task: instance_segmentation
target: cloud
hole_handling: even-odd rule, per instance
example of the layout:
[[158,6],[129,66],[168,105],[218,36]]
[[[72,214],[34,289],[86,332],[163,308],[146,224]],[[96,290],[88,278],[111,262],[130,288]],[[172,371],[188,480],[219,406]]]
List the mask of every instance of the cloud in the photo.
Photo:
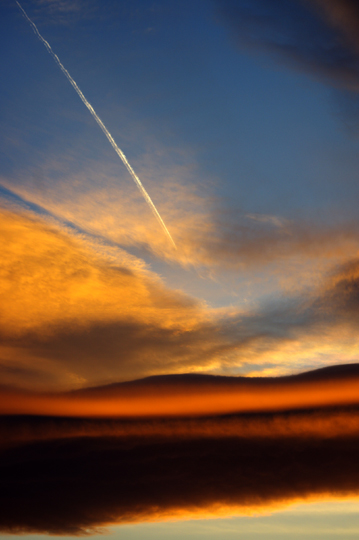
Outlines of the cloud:
[[81,2],[77,0],[35,0],[36,4],[46,9],[46,8],[50,11],[68,12],[77,11],[80,9]]
[[177,264],[184,268],[196,268],[213,275],[240,270],[244,272],[262,271],[266,265],[267,275],[277,275],[288,280],[288,276],[293,276],[292,283],[302,281],[305,273],[315,272],[352,256],[353,252],[359,249],[359,223],[354,219],[339,224],[322,222],[318,219],[292,220],[275,215],[247,213],[240,209],[231,210],[220,200],[212,195],[188,165],[172,163],[157,164],[145,155],[141,164],[135,164],[135,168],[154,200],[178,248],[174,250],[134,186],[130,184],[126,176],[119,178],[117,169],[113,170],[106,164],[92,164],[91,168],[70,173],[63,160],[51,160],[43,165],[41,174],[46,177],[46,183],[33,181],[38,172],[19,174],[16,185],[3,177],[0,184],[9,190],[7,194],[22,198],[25,207],[37,206],[37,211],[49,213],[59,220],[108,243],[114,243],[126,249],[131,246],[147,249],[164,261]]
[[348,261],[337,267],[331,274],[327,281],[320,303],[321,309],[332,310],[336,313],[347,316],[351,320],[354,325],[358,325],[359,303],[359,259],[355,258]]
[[359,354],[358,331],[359,317],[358,319],[359,260],[355,258],[333,268],[330,272],[323,275],[321,280],[315,287],[303,294],[293,295],[276,302],[269,302],[251,316],[242,318],[243,324],[254,338],[247,350],[242,352],[253,362],[262,363],[271,356],[270,365],[267,370],[261,371],[262,375],[276,375],[279,365],[283,374],[284,365],[290,370],[290,366],[295,364],[297,368],[316,364],[320,366],[341,362],[356,362]]
[[[2,259],[0,278],[1,311],[0,316],[0,370],[3,384],[21,388],[51,390],[66,389],[132,379],[155,374],[192,372],[233,373],[239,371],[249,374],[275,375],[303,370],[319,365],[356,362],[359,355],[357,305],[357,260],[345,262],[304,292],[301,290],[259,303],[256,307],[219,309],[215,310],[198,300],[166,286],[143,262],[115,245],[95,243],[94,238],[44,220],[28,212],[7,209],[0,212],[0,240]],[[277,230],[278,224],[269,224]]]
[[[30,438],[17,442],[16,446],[1,449],[0,529],[4,532],[68,534],[96,533],[99,527],[120,523],[242,514],[265,511],[298,501],[358,496],[359,482],[357,459],[359,441],[356,433],[322,437],[323,424],[333,427],[342,413],[347,420],[351,416],[357,423],[357,410],[348,413],[315,412],[258,417],[254,416],[202,421],[193,429],[182,420],[174,428],[162,423],[163,432],[148,424],[137,425],[75,421],[65,424],[64,420],[33,418],[0,418],[1,432],[30,433]],[[67,431],[69,436],[31,439],[31,434],[42,432],[63,433]],[[316,435],[305,436],[301,431],[302,424],[322,426]],[[271,434],[269,427],[277,426]]]
[[282,61],[289,63],[301,70],[324,80],[332,85],[357,92],[359,88],[359,50],[357,37],[359,26],[359,10],[356,2],[349,0],[340,1],[336,0],[276,0],[270,3],[263,0],[248,1],[217,0],[221,19],[230,29],[235,40],[244,48],[261,49],[266,50]]
[[[97,8],[97,4],[96,0],[87,0],[85,3],[84,0],[33,0],[31,7],[31,15],[37,23],[59,25],[68,25],[73,24],[84,18],[93,18],[96,14]],[[24,8],[27,10],[26,2],[22,2]]]
[[[216,314],[200,302],[180,292],[166,288],[158,277],[147,270],[142,262],[118,249],[114,260],[106,260],[91,249],[81,237],[68,234],[31,215],[3,210],[0,215],[0,227],[2,260],[0,280],[1,302],[0,332],[1,336],[0,363],[5,383],[33,386],[36,372],[42,372],[37,384],[50,388],[80,386],[86,383],[128,379],[147,374],[199,369],[209,366],[234,346],[233,338],[226,334]],[[34,376],[28,377],[29,368]]]

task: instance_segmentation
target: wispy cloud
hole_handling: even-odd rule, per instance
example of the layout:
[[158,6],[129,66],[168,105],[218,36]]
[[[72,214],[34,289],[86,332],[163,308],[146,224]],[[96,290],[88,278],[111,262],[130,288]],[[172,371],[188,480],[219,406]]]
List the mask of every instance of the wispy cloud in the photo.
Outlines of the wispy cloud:
[[83,0],[34,0],[29,6],[26,0],[23,4],[25,9],[31,9],[31,14],[37,22],[48,25],[70,25],[75,23],[82,19],[91,18],[95,16],[98,7],[97,0],[87,0],[86,2]]
[[[129,186],[126,178],[118,175],[118,170],[105,163],[92,163],[90,167],[71,173],[65,160],[47,160],[38,171],[18,173],[16,183],[7,178],[1,178],[1,184],[30,203],[35,204],[62,220],[71,223],[83,231],[124,247],[136,246],[146,248],[165,261],[178,263],[183,267],[193,267],[217,274],[223,271],[253,271],[266,269],[268,273],[279,275],[287,280],[289,275],[293,276],[293,282],[303,279],[304,272],[310,273],[310,268],[323,270],[333,264],[350,258],[359,246],[359,223],[354,219],[330,223],[313,219],[290,219],[277,215],[247,213],[240,209],[229,209],[224,202],[213,196],[210,190],[203,187],[203,183],[191,166],[185,163],[163,163],[160,156],[156,160],[145,154],[142,161],[136,164],[136,168],[151,192],[156,203],[175,240],[178,250],[169,249],[168,241],[159,234],[159,226],[148,211],[136,190]],[[38,175],[47,180],[40,182],[34,180]]]

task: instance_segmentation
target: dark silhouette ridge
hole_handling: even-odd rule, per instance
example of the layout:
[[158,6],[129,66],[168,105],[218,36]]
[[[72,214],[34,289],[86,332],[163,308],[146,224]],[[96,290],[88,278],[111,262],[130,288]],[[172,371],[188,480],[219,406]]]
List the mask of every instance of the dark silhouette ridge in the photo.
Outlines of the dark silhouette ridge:
[[34,415],[92,417],[174,417],[207,416],[260,411],[315,409],[323,407],[345,407],[359,405],[359,364],[350,364],[323,368],[304,373],[279,377],[234,377],[198,374],[160,375],[137,380],[64,392],[37,393],[11,389],[3,391],[0,396],[0,415]]
[[192,373],[160,375],[156,375],[136,380],[80,389],[69,392],[72,395],[76,395],[104,393],[107,395],[123,390],[133,390],[153,387],[157,388],[173,386],[179,389],[200,386],[239,386],[243,385],[250,386],[260,386],[271,385],[274,383],[279,385],[283,384],[312,381],[326,381],[331,380],[335,381],[359,377],[359,363],[348,364],[329,366],[297,374],[275,377],[261,377],[227,376]]

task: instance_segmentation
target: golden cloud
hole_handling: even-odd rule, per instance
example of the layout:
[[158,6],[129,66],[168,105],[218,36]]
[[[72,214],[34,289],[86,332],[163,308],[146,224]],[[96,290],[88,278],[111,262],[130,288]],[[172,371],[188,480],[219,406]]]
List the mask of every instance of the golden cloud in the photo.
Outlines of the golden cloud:
[[9,384],[20,380],[31,387],[37,377],[39,386],[78,386],[88,382],[111,381],[115,378],[122,380],[154,372],[177,371],[185,366],[192,370],[208,366],[220,352],[224,352],[228,345],[226,339],[220,336],[213,313],[201,303],[179,292],[166,288],[158,277],[146,270],[141,263],[124,255],[120,261],[107,261],[100,257],[78,238],[47,224],[33,216],[2,210],[0,214],[0,235],[2,259],[0,278],[0,300],[1,304],[0,331],[2,338],[0,353],[3,382]]

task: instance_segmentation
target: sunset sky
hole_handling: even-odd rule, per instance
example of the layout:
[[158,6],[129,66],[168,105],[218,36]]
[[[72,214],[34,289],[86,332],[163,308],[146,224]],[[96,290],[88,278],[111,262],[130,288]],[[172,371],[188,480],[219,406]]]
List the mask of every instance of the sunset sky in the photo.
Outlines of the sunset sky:
[[[352,485],[343,480],[345,460],[358,469],[353,455],[359,450],[359,371],[333,371],[329,378],[285,379],[276,386],[236,386],[221,379],[185,378],[174,391],[170,377],[144,391],[141,385],[129,394],[120,383],[155,376],[185,374],[256,378],[290,376],[325,367],[359,362],[359,5],[355,0],[70,0],[22,0],[20,4],[90,104],[138,176],[163,222],[163,227],[98,124],[14,0],[3,0],[0,5],[0,245],[0,429],[16,448],[9,460],[23,460],[19,433],[27,433],[26,444],[38,449],[39,460],[62,460],[60,446],[73,444],[73,433],[90,440],[91,455],[106,456],[116,452],[136,470],[138,485],[149,486],[149,477],[140,475],[143,448],[135,439],[142,434],[155,463],[168,453],[172,465],[154,466],[161,485],[151,501],[140,487],[126,507],[108,494],[108,509],[96,508],[96,518],[83,518],[85,486],[76,496],[78,515],[67,515],[68,523],[31,521],[0,523],[6,537],[21,528],[32,539],[39,534],[78,534],[86,528],[107,526],[105,537],[133,540],[140,538],[254,538],[353,538],[359,534],[359,470],[354,471]],[[206,472],[198,473],[198,493],[181,484],[181,501],[167,494],[165,475],[187,470],[187,454],[200,464],[208,433],[212,433],[214,449],[207,463],[208,481],[217,486],[232,477],[227,469],[209,473],[210,465],[226,455],[230,463],[237,450],[235,434],[241,432],[250,453],[261,456],[258,470],[253,462],[253,493],[225,487],[205,498]],[[166,424],[136,425],[78,424],[72,429],[56,424],[26,425],[16,434],[6,415],[46,415],[96,418],[114,414],[115,406],[127,417],[253,414],[229,426],[216,418],[208,424]],[[269,461],[279,453],[292,454],[291,437],[299,437],[304,448],[300,458],[287,462],[288,482],[296,486],[291,492],[285,484],[285,465],[278,473],[283,485],[272,480],[263,488],[260,478],[269,474]],[[337,479],[329,482],[319,472],[310,488],[300,485],[301,470],[315,471],[314,449],[329,472],[333,458]],[[136,449],[132,455],[124,441],[109,449],[104,439],[115,430]],[[154,448],[152,428],[166,438]],[[100,387],[93,395],[82,389]],[[32,498],[24,487],[23,500]]]

